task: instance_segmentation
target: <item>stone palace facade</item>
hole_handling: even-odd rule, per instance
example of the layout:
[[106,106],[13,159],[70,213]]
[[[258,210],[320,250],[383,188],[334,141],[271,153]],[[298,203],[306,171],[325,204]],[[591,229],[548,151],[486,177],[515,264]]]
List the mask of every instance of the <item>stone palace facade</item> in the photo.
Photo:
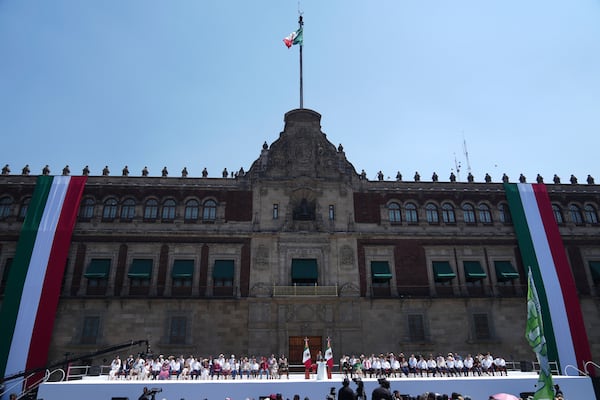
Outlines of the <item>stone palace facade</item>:
[[[217,177],[104,175],[87,178],[71,243],[52,338],[49,360],[60,360],[66,353],[81,354],[130,340],[149,339],[153,353],[209,356],[227,352],[239,355],[289,354],[291,364],[300,364],[304,338],[308,336],[313,354],[323,349],[329,336],[336,360],[344,353],[476,353],[489,351],[510,360],[533,360],[535,356],[525,340],[527,278],[502,182],[463,182],[419,179],[369,180],[354,169],[340,146],[333,145],[321,130],[319,113],[299,108],[285,114],[285,129],[271,145],[265,144],[249,170]],[[597,211],[600,204],[600,187],[589,181],[546,184],[577,288],[593,357],[600,360],[600,228]],[[3,293],[36,176],[5,172],[0,178],[0,300]]]

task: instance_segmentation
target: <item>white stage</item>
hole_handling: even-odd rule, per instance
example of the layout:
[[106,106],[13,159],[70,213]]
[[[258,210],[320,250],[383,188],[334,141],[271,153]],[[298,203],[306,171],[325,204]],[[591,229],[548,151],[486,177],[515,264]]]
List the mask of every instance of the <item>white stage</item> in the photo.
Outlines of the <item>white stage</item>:
[[[314,373],[308,381],[301,374],[291,374],[289,380],[285,378],[276,380],[258,379],[215,380],[109,381],[106,376],[91,377],[76,381],[46,383],[41,386],[38,393],[38,400],[56,400],[75,399],[98,400],[124,399],[137,400],[145,387],[163,389],[156,397],[157,400],[224,400],[228,397],[232,400],[258,399],[273,394],[281,393],[284,399],[292,399],[295,394],[299,394],[301,399],[307,397],[311,400],[324,400],[334,386],[336,394],[341,386],[343,376],[335,373],[331,380],[317,380]],[[509,372],[509,376],[456,377],[446,378],[389,378],[391,389],[413,396],[427,392],[435,392],[449,395],[454,391],[475,400],[487,400],[491,394],[504,392],[518,396],[522,392],[534,392],[538,373]],[[596,399],[590,377],[581,376],[553,376],[554,383],[559,384],[567,400],[592,400]],[[374,388],[378,386],[377,379],[363,379],[366,393],[369,399]],[[351,387],[356,390],[356,384],[352,382]]]

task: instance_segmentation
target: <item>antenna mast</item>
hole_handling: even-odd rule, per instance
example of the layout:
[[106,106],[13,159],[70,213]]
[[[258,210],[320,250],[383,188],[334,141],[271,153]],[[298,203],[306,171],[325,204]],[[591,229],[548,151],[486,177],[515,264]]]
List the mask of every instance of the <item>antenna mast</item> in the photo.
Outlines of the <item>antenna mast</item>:
[[471,173],[471,169],[468,152],[467,147],[466,138],[465,140],[463,135],[463,151],[467,164],[467,170],[470,175]]
[[[299,108],[302,109],[303,107],[303,57],[302,59],[303,51],[303,40],[298,44],[300,45],[299,52],[300,74],[300,104]],[[298,13],[299,11],[299,31],[302,36],[303,34],[303,19],[302,12],[299,7]]]

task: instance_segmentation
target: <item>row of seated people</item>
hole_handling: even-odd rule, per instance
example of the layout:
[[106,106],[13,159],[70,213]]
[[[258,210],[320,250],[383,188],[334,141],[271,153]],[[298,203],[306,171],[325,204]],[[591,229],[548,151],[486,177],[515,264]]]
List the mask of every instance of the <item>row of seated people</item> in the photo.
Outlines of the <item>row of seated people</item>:
[[474,357],[469,354],[464,358],[458,354],[448,353],[447,357],[440,354],[434,357],[432,353],[427,356],[411,354],[408,358],[402,353],[396,356],[393,353],[367,356],[362,355],[358,357],[344,355],[340,360],[340,369],[345,376],[374,378],[411,376],[415,377],[460,376],[507,375],[506,360],[501,357],[493,357],[489,352],[485,354],[479,353]]
[[289,366],[287,358],[283,355],[277,358],[273,353],[270,357],[243,357],[238,360],[233,354],[227,359],[222,353],[217,357],[204,358],[192,356],[186,358],[182,356],[176,357],[172,356],[166,357],[161,355],[155,359],[146,360],[139,354],[135,359],[132,354],[123,362],[117,354],[110,365],[109,380],[122,379],[153,379],[157,380],[178,379],[206,380],[211,379],[234,379],[238,378],[255,379],[279,379],[283,377],[289,378]]

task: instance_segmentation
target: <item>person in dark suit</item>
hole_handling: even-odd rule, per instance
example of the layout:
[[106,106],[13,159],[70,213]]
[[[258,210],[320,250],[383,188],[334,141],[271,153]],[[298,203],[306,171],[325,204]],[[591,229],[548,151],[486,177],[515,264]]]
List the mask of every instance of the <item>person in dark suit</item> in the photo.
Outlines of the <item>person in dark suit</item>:
[[338,392],[338,400],[356,400],[356,395],[354,391],[350,388],[350,382],[348,378],[344,378],[343,382],[342,383],[342,387]]
[[380,385],[379,387],[373,390],[371,398],[373,400],[393,400],[392,394],[390,390],[390,384],[388,380],[384,378],[380,378],[378,381]]

